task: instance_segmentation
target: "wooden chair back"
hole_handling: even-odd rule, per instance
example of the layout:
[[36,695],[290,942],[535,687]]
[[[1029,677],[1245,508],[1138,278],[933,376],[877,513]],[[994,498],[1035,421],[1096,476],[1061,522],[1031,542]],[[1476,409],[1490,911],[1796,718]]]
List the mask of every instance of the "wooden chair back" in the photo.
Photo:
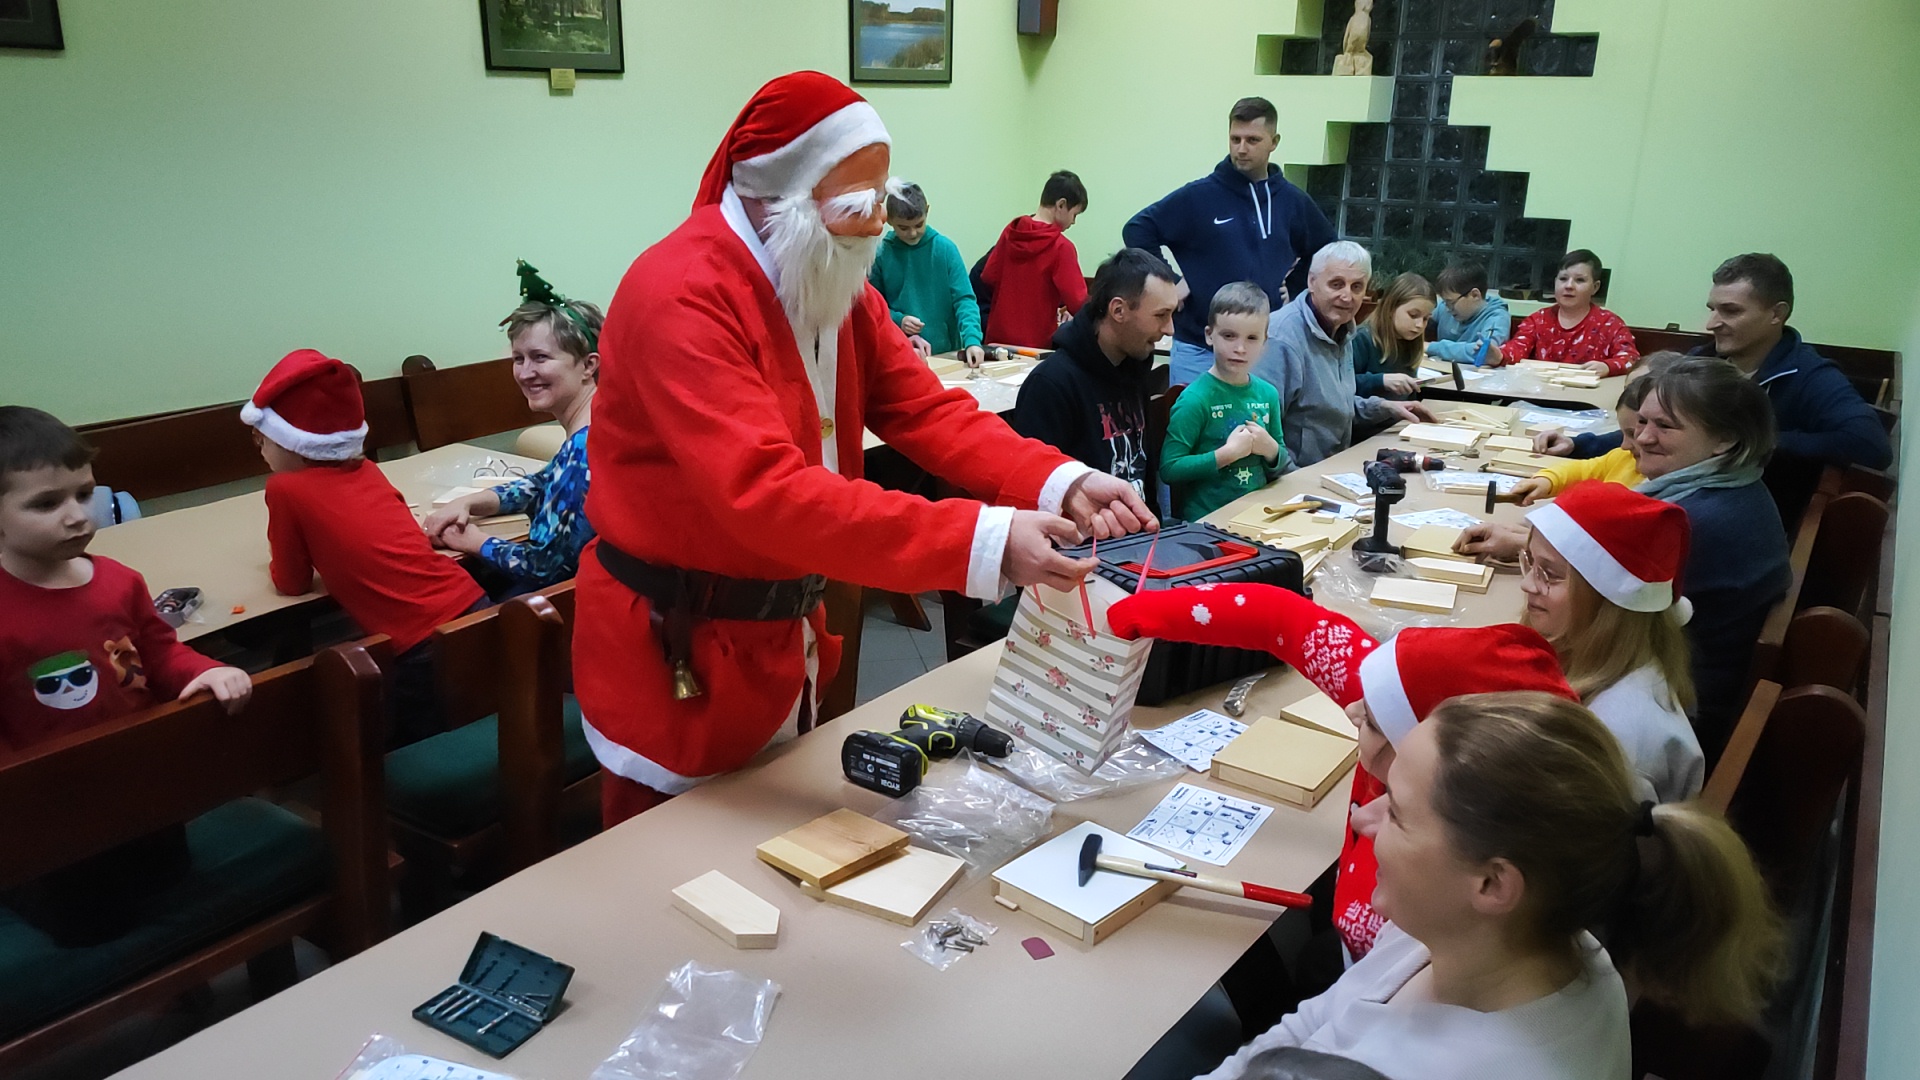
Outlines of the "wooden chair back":
[[1778,680],[1779,664],[1787,632],[1794,614],[1800,609],[1802,591],[1830,493],[1823,487],[1811,496],[1797,526],[1789,532],[1791,543],[1789,555],[1790,579],[1786,592],[1769,611],[1754,647],[1750,662],[1749,687],[1756,685],[1763,680]]
[[391,655],[387,639],[340,646],[255,676],[252,700],[240,715],[230,716],[207,695],[185,704],[170,703],[33,748],[0,766],[0,819],[14,824],[0,850],[0,889],[32,880],[167,826],[190,820],[229,801],[319,775],[323,783],[321,822],[330,854],[330,881],[325,895],[304,898],[87,1006],[0,1045],[0,1072],[5,1072],[144,1009],[160,1006],[223,970],[304,936],[320,939],[336,961],[381,941],[389,927],[388,855],[384,808],[382,750],[385,722],[379,662]]
[[[1169,386],[1165,391],[1149,397],[1147,406],[1146,425],[1146,438],[1147,452],[1156,475],[1170,421],[1171,408],[1186,388],[1186,384]],[[1148,501],[1152,503],[1155,497],[1151,492]]]
[[1871,596],[1879,568],[1881,548],[1889,517],[1888,504],[1864,492],[1847,492],[1828,499],[1818,525],[1798,601],[1801,606],[1831,606],[1857,614]]
[[1657,1076],[1661,1080],[1750,1080],[1762,1076],[1771,1056],[1771,1045],[1761,1033],[1745,1025],[1719,1025],[1704,1027],[1689,1024],[1672,1008],[1641,999],[1630,1012],[1631,1076],[1637,1079]]
[[[243,402],[236,401],[79,426],[78,430],[96,451],[94,471],[97,482],[140,499],[156,498],[263,475],[269,471],[252,440],[252,431],[238,418]],[[369,429],[366,445],[369,456],[413,442],[413,434],[405,403],[405,390],[399,377],[361,382]]]
[[842,660],[834,681],[820,689],[818,722],[825,722],[844,714],[854,708],[858,687],[860,653],[864,620],[864,589],[856,584],[829,580],[824,600],[827,630],[842,637]]
[[1702,801],[1723,811],[1745,841],[1785,907],[1813,877],[1820,840],[1831,826],[1844,787],[1858,772],[1865,742],[1865,714],[1857,700],[1829,686],[1805,686],[1783,692],[1777,682],[1760,683],[1702,794]]
[[[1811,347],[1841,370],[1864,400],[1877,408],[1887,405],[1893,392],[1901,360],[1901,353],[1887,350],[1814,343]],[[1712,348],[1712,336],[1699,332],[1632,327],[1631,332],[1642,356],[1662,349],[1687,353],[1696,348]],[[1515,316],[1512,324],[1516,328],[1523,317]]]
[[1870,642],[1867,628],[1853,615],[1834,607],[1814,606],[1797,613],[1790,622],[1784,641],[1779,668],[1780,683],[1788,689],[1813,685],[1828,686],[1857,696]]
[[510,357],[439,370],[428,356],[412,355],[402,365],[412,423],[419,449],[424,450],[535,425],[547,418],[530,410],[512,376]]

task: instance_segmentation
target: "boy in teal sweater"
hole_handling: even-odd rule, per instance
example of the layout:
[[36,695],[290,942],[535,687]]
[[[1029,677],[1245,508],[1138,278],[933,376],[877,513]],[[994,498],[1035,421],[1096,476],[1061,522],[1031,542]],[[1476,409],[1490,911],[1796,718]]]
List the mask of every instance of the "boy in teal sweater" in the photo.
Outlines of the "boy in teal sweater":
[[886,236],[870,272],[870,281],[887,301],[893,321],[906,333],[922,356],[960,350],[969,366],[977,366],[985,359],[979,307],[970,283],[967,267],[954,242],[927,226],[928,202],[920,186],[905,182],[887,196],[886,208],[892,231]]
[[1174,515],[1182,520],[1196,520],[1248,493],[1264,487],[1293,466],[1282,442],[1282,402],[1275,386],[1251,373],[1264,348],[1270,306],[1264,290],[1252,282],[1235,282],[1222,287],[1212,298],[1204,336],[1214,355],[1213,365],[1184,390],[1172,405],[1159,473],[1171,490]]

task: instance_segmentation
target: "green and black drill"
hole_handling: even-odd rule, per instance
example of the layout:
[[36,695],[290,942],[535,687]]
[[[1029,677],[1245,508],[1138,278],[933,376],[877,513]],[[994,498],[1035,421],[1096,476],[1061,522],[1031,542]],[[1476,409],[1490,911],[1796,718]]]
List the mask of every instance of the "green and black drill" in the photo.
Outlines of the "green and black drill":
[[1014,746],[1010,736],[965,713],[956,712],[918,703],[903,711],[900,729],[891,733],[863,730],[849,734],[842,747],[843,770],[849,782],[898,798],[917,788],[933,761],[949,759],[965,748],[997,759],[1008,755]]

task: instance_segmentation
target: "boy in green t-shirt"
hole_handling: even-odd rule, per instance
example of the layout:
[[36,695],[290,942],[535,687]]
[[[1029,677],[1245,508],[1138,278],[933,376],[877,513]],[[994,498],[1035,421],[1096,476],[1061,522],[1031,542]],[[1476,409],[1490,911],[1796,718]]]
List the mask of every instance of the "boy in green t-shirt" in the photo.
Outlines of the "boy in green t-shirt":
[[923,356],[957,350],[968,366],[977,366],[985,359],[979,306],[971,286],[966,265],[954,242],[927,225],[928,201],[919,185],[904,182],[888,194],[885,204],[892,231],[885,237],[870,272],[870,281],[888,302],[891,317]]
[[1250,374],[1263,351],[1270,307],[1263,288],[1250,282],[1235,282],[1222,287],[1212,298],[1205,335],[1214,355],[1213,365],[1181,393],[1171,409],[1159,474],[1171,488],[1174,517],[1195,521],[1247,493],[1264,487],[1293,466],[1282,443],[1282,403],[1274,385]]

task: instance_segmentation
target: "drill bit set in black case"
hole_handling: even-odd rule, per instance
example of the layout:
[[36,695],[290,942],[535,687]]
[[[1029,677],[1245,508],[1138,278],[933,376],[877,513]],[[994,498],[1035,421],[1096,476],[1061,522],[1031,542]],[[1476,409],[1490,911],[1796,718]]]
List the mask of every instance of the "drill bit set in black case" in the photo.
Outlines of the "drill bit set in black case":
[[[1278,586],[1305,595],[1303,563],[1298,554],[1245,540],[1212,525],[1166,520],[1157,534],[1147,533],[1064,549],[1062,553],[1076,559],[1096,554],[1100,564],[1094,573],[1131,594],[1138,586],[1148,591],[1204,584],[1257,583]],[[1278,662],[1270,652],[1160,640],[1154,643],[1138,690],[1137,703],[1149,706],[1272,667]],[[1152,563],[1145,565],[1151,547]]]
[[495,1058],[502,1058],[539,1032],[557,1011],[575,969],[484,931],[461,971],[458,982],[413,1010],[412,1017]]

